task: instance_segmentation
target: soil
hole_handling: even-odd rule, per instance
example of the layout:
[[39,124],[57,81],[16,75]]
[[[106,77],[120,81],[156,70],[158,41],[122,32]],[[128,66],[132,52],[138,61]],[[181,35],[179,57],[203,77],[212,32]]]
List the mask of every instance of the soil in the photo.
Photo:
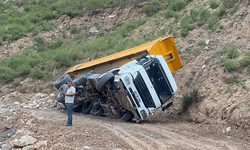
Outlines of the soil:
[[[221,66],[220,61],[228,57],[226,55],[218,54],[219,50],[232,44],[236,46],[240,54],[239,58],[243,57],[242,54],[250,53],[249,34],[250,27],[249,0],[241,0],[239,10],[232,17],[227,11],[227,15],[220,20],[220,24],[224,26],[220,31],[212,31],[207,28],[207,25],[198,26],[190,32],[188,36],[184,38],[177,34],[174,38],[184,66],[173,74],[178,87],[177,92],[173,98],[174,105],[167,110],[163,112],[159,110],[152,116],[137,124],[132,122],[125,122],[107,117],[99,117],[77,113],[73,113],[73,126],[69,127],[65,127],[66,117],[66,112],[55,100],[56,89],[52,86],[53,82],[36,81],[30,78],[25,79],[20,85],[16,87],[10,84],[0,87],[0,148],[27,149],[147,149],[168,149],[172,150],[193,149],[211,149],[240,150],[250,149],[250,102],[249,97],[250,81],[245,69],[240,73],[229,73]],[[113,27],[118,20],[125,22],[143,17],[145,14],[141,12],[142,5],[137,5],[134,7],[130,6],[120,8],[99,10],[73,18],[66,16],[62,16],[53,22],[58,25],[58,29],[54,31],[37,33],[49,42],[61,37],[71,40],[76,37],[70,33],[70,28],[73,24],[79,28],[87,28],[80,31],[82,35],[89,35],[84,38],[96,38],[107,29]],[[31,33],[28,36],[12,43],[4,42],[0,49],[0,57],[8,57],[17,52],[21,52],[20,46],[25,47],[33,44]],[[139,29],[128,35],[134,38],[140,38],[140,36],[153,36],[152,28],[158,30],[167,24],[171,24],[171,20],[161,19],[167,22],[158,24],[153,21],[149,21],[142,26],[143,30]],[[184,94],[190,92],[194,87],[199,87],[198,96],[193,104],[185,111],[182,108],[182,101]],[[243,83],[245,86],[229,83],[230,76],[237,75],[244,79]],[[15,141],[26,135],[35,138],[36,142],[25,144]],[[203,1],[196,5],[208,5],[207,1]],[[199,41],[205,41],[207,45],[199,45]],[[197,4],[188,7],[189,10]]]
[[[176,118],[172,116],[168,116],[163,120],[159,118],[154,118],[154,120],[148,119],[137,124],[133,122],[125,122],[107,117],[98,117],[90,115],[84,115],[81,113],[73,113],[73,126],[68,127],[64,126],[67,117],[64,110],[60,109],[50,111],[46,110],[28,109],[20,109],[10,110],[10,109],[5,112],[0,114],[1,117],[13,113],[0,124],[2,129],[4,124],[14,123],[14,129],[19,133],[30,135],[38,141],[47,141],[47,144],[40,147],[46,149],[70,149],[74,150],[87,149],[153,149],[172,149],[170,150],[200,149],[237,150],[244,150],[250,147],[250,143],[230,136],[231,135],[221,135],[212,133],[209,129],[209,126],[192,123],[188,123],[181,119]],[[17,134],[8,140],[2,143],[5,147],[5,143],[11,146],[12,142],[11,141],[19,137]],[[34,148],[35,143],[29,147]]]

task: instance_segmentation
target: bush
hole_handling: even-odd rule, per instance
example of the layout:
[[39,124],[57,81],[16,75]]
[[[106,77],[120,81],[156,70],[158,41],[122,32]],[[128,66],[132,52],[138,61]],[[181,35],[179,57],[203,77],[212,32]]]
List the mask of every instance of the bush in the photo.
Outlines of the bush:
[[209,4],[212,9],[216,9],[219,5],[220,4],[216,1],[218,0],[210,0]]
[[35,78],[39,79],[43,78],[44,75],[41,69],[37,67],[35,67],[32,72],[32,77]]
[[19,86],[21,82],[20,79],[18,79],[13,82],[13,86],[17,87],[18,86]]
[[190,12],[190,17],[192,22],[198,21],[197,20],[197,19],[199,15],[199,11],[198,11],[195,9],[191,9]]
[[71,34],[76,34],[77,32],[77,27],[76,26],[72,26],[70,30]]
[[197,99],[199,88],[194,88],[193,90],[187,93],[185,93],[182,99],[182,103],[183,111],[184,113],[190,105],[197,101]]
[[181,9],[187,5],[188,5],[188,3],[192,1],[189,0],[168,0],[169,6],[168,4],[168,9],[170,9],[176,11],[180,11]]
[[16,70],[18,72],[19,72],[20,75],[24,76],[29,74],[31,70],[31,67],[27,64],[23,64],[19,66],[18,66]]
[[200,46],[205,47],[206,45],[205,41],[203,40],[201,41],[199,41],[198,44]]
[[232,0],[224,0],[223,3],[223,4],[226,8],[230,8],[234,7],[237,2],[238,1]]
[[231,10],[229,11],[232,16],[238,9],[239,7],[239,4],[235,4]]
[[164,16],[167,18],[172,18],[176,16],[177,15],[176,12],[170,9],[169,9],[165,12]]
[[207,9],[201,9],[199,16],[199,20],[205,23],[208,19],[210,16],[210,11]]
[[207,22],[208,23],[208,27],[210,30],[214,30],[216,28],[217,18],[215,15],[211,15],[213,16],[210,16]]
[[230,76],[227,80],[227,83],[232,83],[238,85],[244,85],[245,84],[245,80],[240,78],[238,75],[234,75]]
[[62,39],[58,39],[50,45],[51,50],[52,49],[56,49],[60,47],[64,44],[64,40]]
[[56,53],[55,58],[54,58],[57,62],[58,67],[66,66],[67,67],[71,66],[71,63],[70,63],[73,57],[73,54],[68,53],[64,52],[63,53],[59,51],[59,52]]
[[157,0],[153,0],[155,1],[152,1],[148,4],[150,5],[146,5],[143,7],[143,11],[148,15],[151,16],[156,13],[162,9],[160,2]]
[[228,49],[227,55],[229,59],[233,59],[237,57],[238,57],[239,53],[238,55],[237,47],[233,45],[231,45]]
[[187,16],[182,19],[180,24],[181,28],[180,32],[181,36],[185,37],[186,36],[188,35],[189,31],[193,29],[195,27],[192,26],[190,18]]
[[246,54],[243,59],[242,58],[239,62],[239,67],[244,68],[242,67],[246,67],[250,65],[250,54]]
[[13,71],[14,70],[10,70],[12,69],[5,67],[7,66],[0,66],[0,79],[5,80],[3,81],[8,81],[13,80],[15,75]]
[[237,66],[235,64],[234,60],[223,60],[221,61],[222,65],[223,66],[227,69],[225,70],[228,70],[230,72],[237,70]]
[[217,13],[216,11],[218,17],[222,17],[225,13],[226,11],[226,9],[223,4],[219,9]]

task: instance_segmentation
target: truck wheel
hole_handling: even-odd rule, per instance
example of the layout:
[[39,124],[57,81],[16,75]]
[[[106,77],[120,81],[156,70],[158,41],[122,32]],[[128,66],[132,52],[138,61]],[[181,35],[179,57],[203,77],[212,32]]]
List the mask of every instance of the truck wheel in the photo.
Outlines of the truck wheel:
[[54,82],[54,86],[58,89],[64,84],[65,84],[69,81],[72,81],[71,77],[67,74],[64,75],[60,77]]
[[76,112],[80,112],[83,106],[84,105],[78,104],[77,104],[73,106],[73,111]]
[[63,103],[65,101],[65,97],[64,93],[65,93],[68,87],[66,84],[63,84],[58,90],[56,95],[56,99],[58,103],[59,102]]
[[87,79],[87,77],[93,74],[94,73],[87,73],[83,74],[77,77],[72,81],[75,85],[75,86],[84,85],[86,83]]
[[126,121],[130,120],[133,116],[133,113],[129,111],[128,112],[124,114],[124,115],[121,119],[121,120]]
[[83,104],[82,111],[83,114],[89,114],[93,107],[93,103],[89,101],[87,102],[86,102]]
[[97,85],[97,88],[96,89],[100,92],[102,92],[104,90],[105,84],[107,84],[109,81],[114,80],[114,74],[109,72],[107,72],[99,81]]
[[[92,114],[96,116],[99,116],[103,115],[104,111],[105,110],[101,107],[97,110],[92,111]],[[92,110],[93,110],[93,109],[92,108]]]

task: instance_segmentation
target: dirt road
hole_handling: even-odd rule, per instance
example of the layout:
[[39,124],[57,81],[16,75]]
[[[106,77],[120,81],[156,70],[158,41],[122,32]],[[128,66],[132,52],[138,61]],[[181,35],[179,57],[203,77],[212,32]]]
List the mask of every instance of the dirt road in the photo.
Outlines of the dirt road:
[[[221,134],[222,135],[212,134],[204,127],[196,124],[190,123],[173,118],[166,119],[167,121],[148,119],[137,124],[132,122],[123,122],[117,119],[112,119],[108,117],[98,117],[90,115],[84,115],[81,113],[73,113],[73,126],[69,127],[65,127],[64,125],[66,121],[66,115],[65,111],[52,110],[48,111],[44,110],[30,109],[26,109],[24,112],[27,119],[33,124],[29,125],[26,124],[21,128],[30,131],[28,132],[39,141],[44,141],[45,139],[48,143],[45,149],[102,149],[123,149],[150,150],[154,149],[156,150],[160,149],[173,150],[217,150],[245,150],[250,148],[250,143],[245,141]],[[19,117],[23,122],[26,119]]]

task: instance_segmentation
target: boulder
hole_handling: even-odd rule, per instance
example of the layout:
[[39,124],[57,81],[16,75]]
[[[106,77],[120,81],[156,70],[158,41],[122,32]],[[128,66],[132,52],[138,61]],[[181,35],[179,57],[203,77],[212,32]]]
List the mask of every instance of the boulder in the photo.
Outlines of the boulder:
[[43,147],[47,147],[47,141],[40,141],[36,143],[33,148],[38,149],[43,146]]
[[24,147],[35,143],[37,140],[31,136],[26,135],[24,136],[23,136],[19,139],[15,139],[13,142],[14,147]]

